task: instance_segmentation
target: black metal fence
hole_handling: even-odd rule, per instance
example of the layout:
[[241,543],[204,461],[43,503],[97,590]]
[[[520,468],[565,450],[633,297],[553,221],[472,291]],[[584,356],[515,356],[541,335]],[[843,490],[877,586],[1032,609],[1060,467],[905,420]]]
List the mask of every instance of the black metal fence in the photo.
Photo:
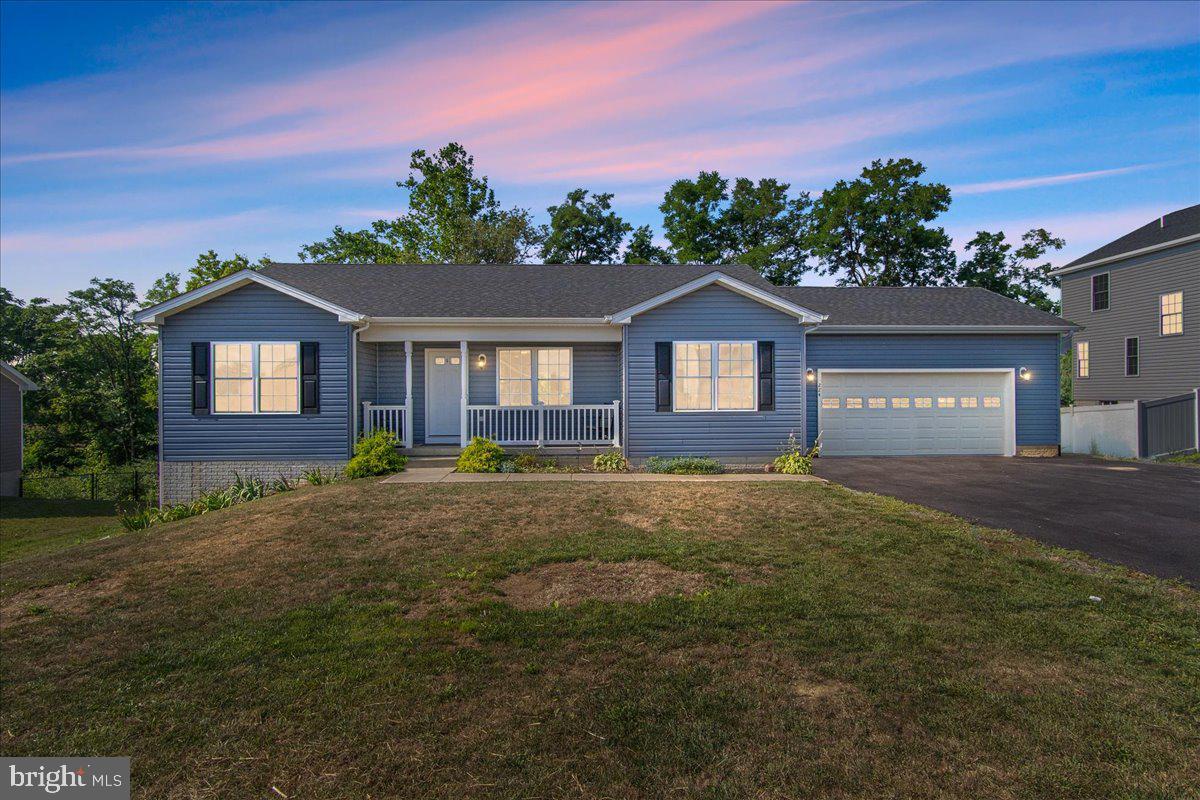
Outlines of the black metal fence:
[[1155,400],[1138,402],[1138,437],[1139,457],[1153,457],[1197,448],[1198,411],[1197,391]]
[[152,470],[119,470],[106,472],[85,472],[62,474],[36,473],[22,474],[20,492],[23,497],[47,499],[61,499],[153,501],[157,499],[157,473]]

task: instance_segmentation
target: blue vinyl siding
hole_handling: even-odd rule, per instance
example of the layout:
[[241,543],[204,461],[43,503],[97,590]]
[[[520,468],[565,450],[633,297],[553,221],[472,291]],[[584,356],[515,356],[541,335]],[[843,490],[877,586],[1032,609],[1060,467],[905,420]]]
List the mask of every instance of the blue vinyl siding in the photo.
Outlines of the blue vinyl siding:
[[[573,351],[573,402],[577,404],[603,404],[620,399],[620,351],[618,343],[581,343],[565,344],[548,342],[539,344],[523,343],[469,343],[468,390],[470,404],[489,405],[497,403],[496,377],[497,347],[571,347]],[[402,342],[377,343],[376,382],[372,389],[374,396],[366,394],[360,383],[360,400],[371,400],[383,404],[403,404],[405,397],[405,356]],[[424,443],[425,417],[424,365],[426,349],[458,349],[458,342],[432,343],[418,342],[413,344],[413,386],[414,444]],[[486,366],[481,369],[478,365],[479,355],[486,355]]]
[[[815,369],[852,368],[882,369],[981,368],[1028,368],[1034,377],[1029,381],[1016,380],[1016,445],[1057,445],[1059,441],[1059,374],[1058,365],[1059,337],[1055,335],[839,335],[814,333],[807,337],[808,366]],[[817,388],[814,383],[808,388],[807,440],[810,444],[817,436]]]
[[[329,313],[265,287],[252,284],[167,318],[161,330],[162,370],[162,457],[166,461],[339,459],[347,457],[350,445],[349,384],[350,327]],[[315,341],[320,343],[320,413],[315,415],[218,415],[194,416],[191,412],[191,343],[202,341]]]
[[[719,286],[709,286],[634,318],[625,331],[628,375],[626,449],[630,457],[640,459],[655,455],[703,454],[718,457],[748,457],[768,459],[777,455],[792,431],[800,438],[804,431],[804,330],[795,318]],[[655,343],[661,341],[704,340],[770,340],[775,342],[776,375],[776,411],[764,411],[700,413],[655,412]]]

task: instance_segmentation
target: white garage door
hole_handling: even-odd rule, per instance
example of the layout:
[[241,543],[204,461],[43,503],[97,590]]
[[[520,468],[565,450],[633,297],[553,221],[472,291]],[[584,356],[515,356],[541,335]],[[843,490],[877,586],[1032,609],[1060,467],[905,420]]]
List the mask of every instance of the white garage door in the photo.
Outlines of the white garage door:
[[856,372],[820,371],[818,414],[822,455],[1011,454],[1009,443],[1013,416],[1010,391],[1012,372]]

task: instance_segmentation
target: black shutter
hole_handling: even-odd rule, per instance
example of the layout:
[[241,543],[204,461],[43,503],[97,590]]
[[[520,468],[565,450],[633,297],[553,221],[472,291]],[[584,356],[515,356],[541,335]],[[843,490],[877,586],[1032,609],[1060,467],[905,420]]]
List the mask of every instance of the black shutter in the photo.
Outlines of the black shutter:
[[319,414],[319,342],[302,342],[300,346],[301,350],[301,414]]
[[209,342],[192,342],[191,347],[192,396],[192,414],[197,415],[205,415],[210,414],[209,347]]
[[658,342],[655,344],[656,406],[656,412],[670,412],[672,408],[672,342]]
[[773,411],[775,407],[775,381],[774,358],[774,341],[758,341],[758,384],[759,388],[758,407],[759,411]]

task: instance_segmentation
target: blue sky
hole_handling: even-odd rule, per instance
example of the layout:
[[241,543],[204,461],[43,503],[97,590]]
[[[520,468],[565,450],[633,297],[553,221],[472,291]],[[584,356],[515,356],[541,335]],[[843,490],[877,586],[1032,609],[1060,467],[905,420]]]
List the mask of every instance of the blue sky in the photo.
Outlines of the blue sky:
[[300,245],[323,237],[335,223],[354,228],[400,212],[409,151],[460,140],[506,204],[530,207],[545,222],[545,208],[576,186],[615,193],[618,211],[634,224],[660,223],[657,205],[671,180],[714,168],[729,176],[778,177],[813,193],[878,158],[909,156],[925,162],[929,177],[952,186],[955,202],[943,222],[960,246],[979,228],[1018,234],[1039,225],[1069,240],[1061,263],[1162,214],[1200,201],[1200,3],[501,4],[292,4],[2,3],[0,13],[0,280],[17,295],[60,298],[95,275],[126,278],[143,290],[162,272],[185,270],[202,249],[294,260]]

